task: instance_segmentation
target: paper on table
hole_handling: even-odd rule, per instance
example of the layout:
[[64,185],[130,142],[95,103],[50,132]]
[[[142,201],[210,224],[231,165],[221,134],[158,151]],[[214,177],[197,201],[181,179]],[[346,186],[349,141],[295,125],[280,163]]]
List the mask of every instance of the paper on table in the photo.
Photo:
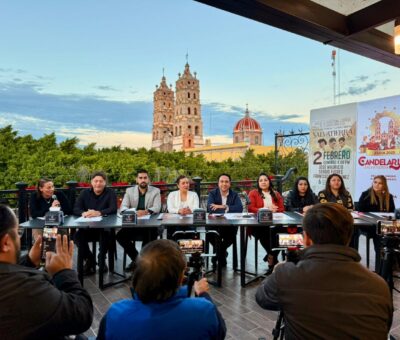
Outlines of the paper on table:
[[[241,213],[225,213],[224,215],[226,219],[230,220],[234,220],[249,219],[242,216],[244,215]],[[251,218],[254,218],[254,216],[251,212],[249,215],[251,215]]]
[[160,213],[157,217],[157,220],[162,220],[163,218],[164,213]]
[[102,220],[102,216],[98,216],[96,217],[80,217],[75,220],[75,222],[79,223],[84,222],[98,222]]
[[188,215],[183,215],[179,217],[179,219],[190,218],[194,217],[193,216],[193,214],[186,214]]
[[293,218],[283,213],[275,212],[277,213],[273,213],[273,219],[276,220],[293,220]]
[[351,212],[352,217],[355,219],[360,219],[360,215],[356,212]]
[[379,217],[389,217],[394,218],[394,213],[386,212],[378,212],[380,213],[374,212],[370,212],[370,213]]
[[145,220],[150,219],[151,215],[143,215],[145,216],[137,217],[138,221],[140,219]]

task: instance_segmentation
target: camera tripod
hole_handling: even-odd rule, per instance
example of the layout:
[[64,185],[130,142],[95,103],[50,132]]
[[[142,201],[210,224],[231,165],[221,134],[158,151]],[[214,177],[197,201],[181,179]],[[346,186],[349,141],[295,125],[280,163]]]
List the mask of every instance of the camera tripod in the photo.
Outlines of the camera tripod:
[[381,241],[383,246],[383,250],[384,254],[381,260],[380,265],[379,275],[387,282],[392,296],[394,290],[400,293],[400,291],[394,287],[394,278],[400,278],[400,277],[393,275],[393,266],[396,253],[400,253],[400,249],[399,248],[400,244],[400,240],[397,236],[390,237],[392,236],[384,236]]

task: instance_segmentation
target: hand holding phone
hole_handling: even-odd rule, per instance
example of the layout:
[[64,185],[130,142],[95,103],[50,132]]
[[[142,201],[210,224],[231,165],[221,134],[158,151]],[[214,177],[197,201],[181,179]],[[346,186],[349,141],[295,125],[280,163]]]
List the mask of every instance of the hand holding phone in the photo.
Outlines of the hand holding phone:
[[42,249],[42,236],[38,235],[35,241],[33,246],[31,248],[28,255],[31,262],[37,267],[40,265]]
[[72,269],[73,259],[72,261],[73,256],[74,246],[73,241],[68,241],[67,235],[57,235],[56,238],[55,249],[56,247],[56,253],[50,251],[46,253],[46,265],[45,267],[49,274],[54,275],[60,271],[66,269]]

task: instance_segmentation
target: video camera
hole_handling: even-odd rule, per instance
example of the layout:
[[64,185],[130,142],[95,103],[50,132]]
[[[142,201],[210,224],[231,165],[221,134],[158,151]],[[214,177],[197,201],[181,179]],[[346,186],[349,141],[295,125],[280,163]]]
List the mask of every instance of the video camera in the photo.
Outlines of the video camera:
[[204,252],[204,240],[196,238],[192,239],[178,239],[177,241],[180,248],[183,253],[187,256],[189,256],[187,264],[187,273],[186,271],[188,290],[188,296],[190,296],[194,282],[200,280],[204,275],[204,258],[201,256]]
[[303,247],[303,241],[302,226],[276,226],[270,228],[271,244],[271,249],[276,250],[283,250],[292,251],[298,250]]
[[377,226],[376,232],[381,238],[381,243],[383,247],[396,249],[400,249],[400,220],[392,219],[394,220],[382,220],[378,221]]

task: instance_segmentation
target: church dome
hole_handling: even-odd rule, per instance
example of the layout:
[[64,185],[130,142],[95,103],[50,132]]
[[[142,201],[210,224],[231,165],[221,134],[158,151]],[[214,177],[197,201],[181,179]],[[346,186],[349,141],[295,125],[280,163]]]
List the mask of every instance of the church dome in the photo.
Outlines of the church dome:
[[234,130],[233,132],[250,131],[262,131],[260,124],[254,119],[250,117],[248,108],[246,108],[245,117],[239,120],[235,125]]

